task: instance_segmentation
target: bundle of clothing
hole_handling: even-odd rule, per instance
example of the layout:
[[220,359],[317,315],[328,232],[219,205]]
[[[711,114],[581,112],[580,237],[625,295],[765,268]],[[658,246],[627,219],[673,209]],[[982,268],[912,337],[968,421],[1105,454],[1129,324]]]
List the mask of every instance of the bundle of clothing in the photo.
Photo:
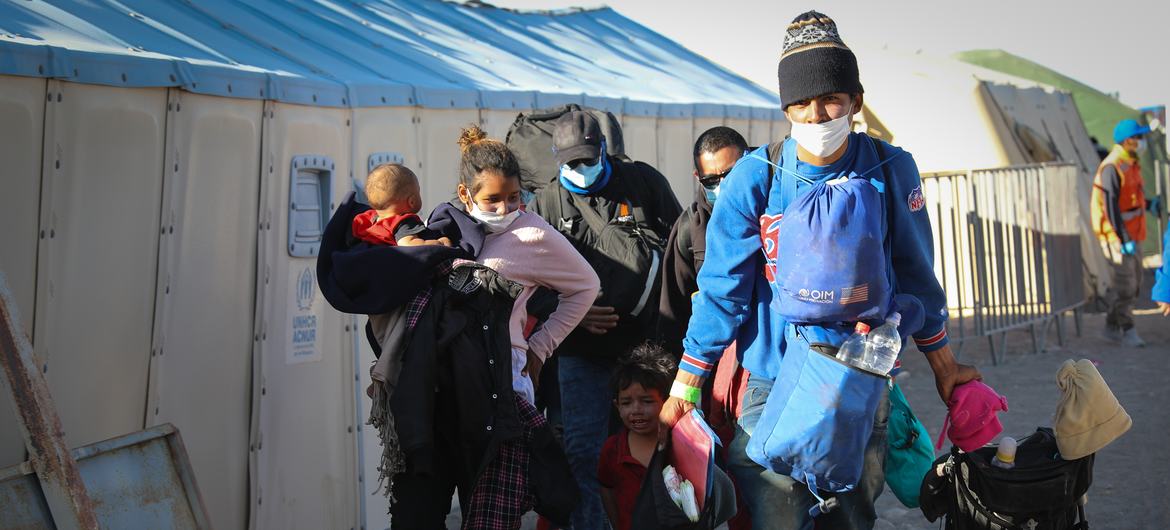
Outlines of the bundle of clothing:
[[368,423],[377,429],[384,449],[379,467],[379,487],[394,504],[395,479],[404,476],[443,476],[458,488],[465,517],[470,493],[503,452],[500,447],[520,440],[530,446],[527,485],[534,495],[535,510],[565,519],[576,501],[575,493],[551,485],[573,483],[566,459],[544,421],[524,421],[531,411],[520,410],[512,388],[509,316],[522,287],[473,260],[482,248],[486,234],[480,224],[454,205],[442,204],[431,213],[427,227],[456,243],[452,246],[377,246],[353,237],[352,218],[369,209],[349,195],[327,224],[317,265],[319,285],[326,300],[338,311],[370,315],[364,331],[377,358],[371,369],[372,383],[366,394],[373,400]]

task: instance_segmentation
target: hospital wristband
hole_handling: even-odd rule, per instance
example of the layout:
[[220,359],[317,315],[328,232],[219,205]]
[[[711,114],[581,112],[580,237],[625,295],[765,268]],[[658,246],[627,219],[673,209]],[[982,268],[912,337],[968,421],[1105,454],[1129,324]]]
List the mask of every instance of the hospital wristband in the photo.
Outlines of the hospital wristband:
[[679,381],[674,381],[670,391],[670,396],[697,404],[701,398],[701,392],[700,388],[688,385]]

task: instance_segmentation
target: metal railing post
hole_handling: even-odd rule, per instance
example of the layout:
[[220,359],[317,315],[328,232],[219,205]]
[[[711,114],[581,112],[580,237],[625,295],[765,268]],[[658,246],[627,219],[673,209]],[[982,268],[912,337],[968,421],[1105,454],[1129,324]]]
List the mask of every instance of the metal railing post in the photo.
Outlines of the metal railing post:
[[56,528],[95,530],[99,528],[93,505],[78,470],[78,466],[64,440],[64,432],[47,384],[33,356],[32,347],[22,332],[16,313],[16,307],[4,277],[0,273],[0,365],[4,375],[0,383],[11,397],[24,441]]

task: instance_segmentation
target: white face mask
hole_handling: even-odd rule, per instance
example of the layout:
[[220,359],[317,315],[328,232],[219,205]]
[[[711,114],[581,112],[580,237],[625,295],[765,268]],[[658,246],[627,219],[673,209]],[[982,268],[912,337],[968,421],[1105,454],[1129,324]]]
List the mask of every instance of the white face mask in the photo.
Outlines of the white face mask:
[[823,123],[816,124],[800,123],[792,122],[790,136],[802,147],[811,154],[820,157],[825,157],[836,151],[845,141],[851,131],[852,121],[852,114],[848,114],[839,118]]
[[477,204],[473,202],[469,211],[469,215],[483,223],[489,233],[497,233],[505,230],[521,215],[522,211],[518,209],[506,214],[501,214],[494,212],[486,212],[479,209]]

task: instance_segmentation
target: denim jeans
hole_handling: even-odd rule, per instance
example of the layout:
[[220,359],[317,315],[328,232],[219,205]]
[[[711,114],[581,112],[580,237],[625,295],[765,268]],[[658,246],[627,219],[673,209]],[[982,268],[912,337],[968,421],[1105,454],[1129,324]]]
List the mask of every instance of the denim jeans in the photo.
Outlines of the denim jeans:
[[573,356],[558,357],[558,367],[565,449],[574,476],[580,488],[581,502],[571,517],[574,530],[601,530],[608,527],[607,519],[600,499],[597,475],[600,451],[608,435],[611,401],[608,383],[615,365],[613,360]]
[[[814,522],[807,512],[817,501],[804,484],[788,476],[775,473],[759,465],[747,456],[746,449],[752,433],[762,413],[773,383],[768,379],[752,377],[745,391],[735,436],[728,449],[728,467],[736,479],[751,514],[754,529],[783,530],[811,530]],[[874,503],[884,488],[884,461],[887,449],[888,397],[884,396],[875,415],[874,427],[866,449],[862,477],[856,488],[850,492],[836,495],[839,505],[831,511],[817,518],[818,527],[845,530],[872,529],[876,516]]]

